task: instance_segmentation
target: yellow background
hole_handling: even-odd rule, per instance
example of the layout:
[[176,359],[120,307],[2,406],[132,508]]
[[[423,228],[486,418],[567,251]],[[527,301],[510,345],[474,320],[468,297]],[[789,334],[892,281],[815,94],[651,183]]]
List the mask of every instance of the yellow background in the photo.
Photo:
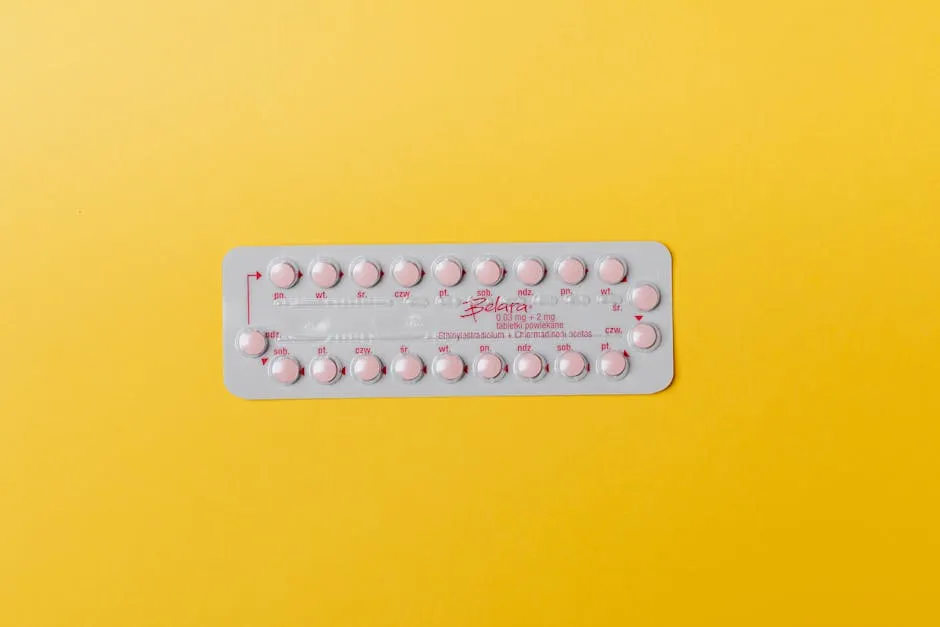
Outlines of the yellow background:
[[[940,247],[940,7],[932,1],[617,1],[71,1],[0,0],[0,347],[0,625],[125,627],[436,626],[938,625],[938,331]],[[674,251],[678,377],[668,391],[651,397],[244,402],[226,393],[221,381],[220,261],[230,246],[259,244],[659,238]]]

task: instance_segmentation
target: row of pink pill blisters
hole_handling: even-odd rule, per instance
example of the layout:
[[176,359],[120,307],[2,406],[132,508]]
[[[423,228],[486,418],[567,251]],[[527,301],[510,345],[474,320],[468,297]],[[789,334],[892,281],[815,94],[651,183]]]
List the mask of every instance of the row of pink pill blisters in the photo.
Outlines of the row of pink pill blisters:
[[[523,352],[516,355],[511,368],[505,357],[499,353],[486,351],[471,359],[472,367],[460,354],[449,352],[436,355],[432,360],[431,373],[445,383],[457,383],[469,375],[478,377],[483,381],[491,383],[502,380],[511,370],[521,381],[534,382],[543,380],[551,371],[550,362],[542,354],[535,352]],[[317,355],[305,368],[296,357],[285,355],[277,356],[272,359],[262,358],[268,364],[268,375],[282,385],[293,385],[307,375],[320,385],[334,385],[348,375],[361,384],[377,383],[388,374],[388,367],[379,355],[365,354],[354,357],[348,370],[341,359],[331,354]],[[579,381],[591,372],[590,361],[581,351],[567,350],[558,354],[554,361],[554,369],[564,380]],[[424,358],[413,352],[406,352],[395,357],[391,365],[391,373],[404,383],[418,383],[429,373]],[[627,375],[629,368],[629,354],[626,350],[608,349],[598,356],[596,367],[600,375],[613,379],[619,379]],[[267,352],[268,344],[263,332],[256,329],[245,329],[238,335],[238,349],[248,357],[260,357]],[[659,335],[658,328],[649,324],[639,324],[630,329],[630,349],[647,351],[655,349]]]
[[[476,258],[471,265],[473,278],[480,286],[493,287],[499,285],[508,274],[504,260],[490,254]],[[319,257],[308,265],[308,277],[317,288],[327,289],[337,286],[344,277],[341,262],[328,257]],[[289,258],[279,258],[269,261],[267,275],[272,284],[279,289],[289,289],[295,287],[303,276],[299,263]],[[431,273],[438,284],[444,287],[455,287],[463,281],[467,273],[463,261],[455,256],[445,255],[433,261]],[[378,285],[385,275],[382,264],[373,259],[362,257],[351,261],[348,266],[349,275],[357,287],[369,289]],[[537,256],[521,256],[512,263],[515,278],[523,285],[536,286],[543,282],[548,272],[545,261]],[[418,259],[401,256],[392,261],[390,272],[398,286],[412,288],[419,284],[425,276],[425,270]],[[582,257],[569,255],[555,260],[554,270],[564,284],[573,286],[582,283],[588,274],[589,265]],[[595,266],[598,277],[606,284],[615,285],[626,281],[628,270],[626,261],[615,255],[606,255],[596,260]],[[647,290],[638,297],[648,311],[658,305],[658,292]]]
[[[667,386],[672,376],[671,255],[657,242],[523,244],[295,247],[235,248],[223,262],[223,288],[226,386],[244,398],[320,398],[384,396],[614,394],[650,393]],[[313,292],[311,297],[290,297],[293,290]],[[264,377],[245,363],[261,363]],[[553,380],[577,385],[544,385]]]

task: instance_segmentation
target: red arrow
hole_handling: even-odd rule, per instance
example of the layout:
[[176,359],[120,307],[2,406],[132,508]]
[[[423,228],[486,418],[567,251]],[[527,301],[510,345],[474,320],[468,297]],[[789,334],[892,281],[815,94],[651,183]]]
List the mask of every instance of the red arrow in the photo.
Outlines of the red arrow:
[[382,370],[382,374],[384,375],[387,374],[387,367],[383,366]]
[[623,351],[623,355],[628,358],[629,358],[629,355],[627,351]]
[[509,372],[509,368],[508,364],[504,366],[504,370],[507,374]]
[[346,369],[344,366],[341,371],[341,373],[344,377],[346,374]]
[[301,367],[300,372],[300,376],[304,376],[305,374],[305,368],[303,367]]
[[634,318],[638,321],[642,320],[643,316],[644,315],[635,315]]
[[259,271],[254,273],[250,273],[246,275],[247,309],[247,323],[250,324],[251,322],[251,299],[250,284],[250,280],[253,276],[258,281],[262,275]]
[[303,278],[303,274],[302,271],[298,270],[298,281]]
[[267,364],[269,358],[263,357],[265,358],[261,358],[261,361],[262,365],[266,365],[266,362]]

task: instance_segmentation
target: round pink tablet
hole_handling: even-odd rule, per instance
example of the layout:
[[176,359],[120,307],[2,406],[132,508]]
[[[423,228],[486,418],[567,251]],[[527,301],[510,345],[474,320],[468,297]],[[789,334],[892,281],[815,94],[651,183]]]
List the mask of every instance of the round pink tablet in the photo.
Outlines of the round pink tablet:
[[376,285],[381,277],[381,271],[379,265],[375,262],[369,260],[361,259],[353,263],[350,273],[355,283],[361,287],[370,288]]
[[273,378],[281,384],[288,385],[295,383],[300,378],[300,363],[293,357],[282,356],[274,359],[270,367],[270,373]]
[[485,380],[492,381],[501,377],[504,373],[504,363],[502,359],[499,355],[492,353],[483,353],[477,359],[474,365],[474,370],[477,375]]
[[463,276],[463,267],[459,261],[451,257],[445,257],[435,262],[433,273],[437,281],[446,287],[451,287],[458,284],[461,280]]
[[335,263],[329,260],[316,260],[311,265],[309,269],[309,274],[314,284],[321,288],[330,288],[336,285],[339,280],[339,268]]
[[542,375],[544,367],[544,362],[540,356],[535,353],[528,352],[519,354],[515,360],[514,367],[516,374],[525,380],[533,380]]
[[531,286],[536,285],[542,281],[545,275],[545,265],[540,259],[529,257],[518,260],[515,266],[515,270],[517,277],[523,284]]
[[340,378],[340,369],[336,361],[330,357],[323,356],[315,358],[310,366],[311,375],[318,383],[326,385],[334,383]]
[[275,286],[281,289],[287,289],[294,286],[298,279],[298,271],[297,267],[293,262],[287,261],[276,261],[270,265],[268,272],[269,278]]
[[398,357],[393,364],[393,372],[402,380],[409,383],[418,381],[423,376],[424,368],[424,364],[420,357],[409,353],[405,353]]
[[406,259],[399,259],[392,265],[392,274],[396,281],[402,286],[408,288],[412,287],[418,284],[422,277],[422,268],[417,262]]
[[645,284],[639,286],[632,290],[631,295],[631,301],[638,310],[646,312],[655,309],[658,305],[660,301],[660,294],[657,288],[650,284]]
[[266,352],[268,346],[268,342],[264,334],[260,331],[252,329],[248,329],[240,332],[237,337],[237,345],[240,352],[246,356],[251,357],[257,357]]
[[658,339],[658,331],[653,325],[642,323],[633,327],[630,331],[630,341],[637,348],[645,350],[654,347]]
[[360,381],[364,383],[372,383],[378,380],[382,377],[383,364],[379,358],[373,355],[363,355],[356,358],[352,364],[352,370],[355,377]]
[[623,351],[610,350],[603,353],[599,360],[600,370],[606,376],[613,378],[618,378],[622,376],[626,373],[628,366],[627,358]]
[[584,261],[576,257],[567,257],[557,262],[556,269],[557,273],[563,282],[569,285],[575,285],[580,283],[584,278],[587,270]]
[[575,379],[580,377],[586,373],[587,369],[587,363],[585,358],[580,352],[574,351],[568,351],[561,354],[557,360],[557,366],[560,373],[565,377],[571,379]]
[[601,259],[598,265],[598,274],[602,281],[609,284],[617,284],[623,282],[627,274],[627,268],[625,262],[616,257],[609,256]]
[[490,258],[485,258],[477,261],[474,267],[474,276],[479,283],[486,286],[495,286],[502,280],[504,273],[503,266],[498,260]]
[[463,377],[465,364],[461,357],[455,354],[450,353],[442,354],[435,358],[433,365],[435,373],[445,381],[451,383],[458,381]]

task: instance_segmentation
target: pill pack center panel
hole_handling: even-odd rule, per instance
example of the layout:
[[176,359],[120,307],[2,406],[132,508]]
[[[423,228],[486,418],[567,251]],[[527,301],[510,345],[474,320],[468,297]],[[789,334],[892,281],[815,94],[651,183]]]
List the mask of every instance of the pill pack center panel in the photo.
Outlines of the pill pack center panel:
[[231,250],[223,261],[223,340],[225,384],[233,394],[247,399],[632,394],[656,393],[669,385],[674,374],[671,253],[659,242],[540,243],[243,247]]

